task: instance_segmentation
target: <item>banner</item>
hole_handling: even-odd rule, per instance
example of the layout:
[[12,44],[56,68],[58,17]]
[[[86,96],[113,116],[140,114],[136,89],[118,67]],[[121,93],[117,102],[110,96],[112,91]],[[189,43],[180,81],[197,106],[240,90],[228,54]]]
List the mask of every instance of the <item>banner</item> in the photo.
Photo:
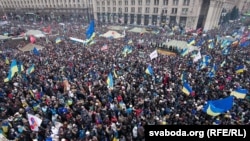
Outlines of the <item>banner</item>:
[[34,131],[39,131],[39,128],[42,122],[42,119],[39,118],[34,115],[28,114],[27,117],[28,115],[28,119],[30,126],[31,130]]
[[156,49],[155,51],[154,51],[150,54],[150,58],[151,60],[158,57],[158,53]]

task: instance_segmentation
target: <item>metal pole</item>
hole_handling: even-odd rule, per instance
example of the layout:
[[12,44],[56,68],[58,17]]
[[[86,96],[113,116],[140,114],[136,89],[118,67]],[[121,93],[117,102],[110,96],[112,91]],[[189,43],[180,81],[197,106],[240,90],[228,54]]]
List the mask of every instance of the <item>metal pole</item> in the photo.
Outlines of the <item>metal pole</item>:
[[88,22],[90,22],[89,7],[89,1],[87,0],[87,12]]

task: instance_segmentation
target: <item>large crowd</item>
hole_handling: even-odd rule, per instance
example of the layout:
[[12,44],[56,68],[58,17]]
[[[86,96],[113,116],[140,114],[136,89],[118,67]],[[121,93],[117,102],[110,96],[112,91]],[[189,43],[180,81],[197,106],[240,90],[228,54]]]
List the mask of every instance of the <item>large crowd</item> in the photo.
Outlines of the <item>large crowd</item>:
[[[231,23],[206,32],[206,36],[199,35],[195,36],[196,40],[203,38],[207,41],[199,48],[202,55],[208,55],[212,56],[211,64],[215,63],[219,65],[226,59],[224,67],[219,67],[215,77],[207,77],[208,68],[197,71],[198,63],[192,63],[191,53],[184,57],[180,55],[173,56],[161,55],[151,60],[149,56],[161,43],[175,39],[187,41],[191,35],[176,33],[168,36],[165,29],[159,27],[160,32],[158,34],[126,32],[126,37],[121,39],[112,39],[98,36],[108,31],[108,26],[103,24],[95,27],[95,44],[87,45],[69,40],[69,36],[85,40],[86,28],[80,23],[66,23],[64,27],[56,22],[50,23],[23,23],[19,21],[14,21],[0,29],[1,33],[8,32],[15,32],[32,28],[37,29],[50,25],[53,33],[60,34],[56,36],[49,35],[45,38],[37,38],[35,43],[44,47],[38,56],[31,52],[23,52],[19,50],[31,41],[27,40],[4,40],[0,46],[1,53],[0,70],[2,74],[0,78],[0,105],[1,133],[10,140],[29,141],[34,140],[43,141],[52,136],[60,141],[112,141],[116,140],[123,141],[144,141],[145,132],[145,125],[250,125],[250,100],[249,96],[241,100],[235,99],[232,110],[215,117],[210,116],[201,110],[203,106],[208,100],[218,99],[230,95],[230,91],[239,86],[249,90],[250,75],[247,70],[240,74],[235,74],[235,65],[244,64],[248,69],[248,65],[250,51],[248,47],[231,47],[230,53],[226,55],[221,54],[220,42],[212,49],[208,48],[208,37],[216,39],[216,35],[223,36],[231,35],[238,23]],[[25,70],[34,64],[35,68],[33,73],[27,75],[25,71],[18,73],[8,82],[3,81],[7,76],[12,59],[22,62]],[[27,114],[31,114],[42,119],[42,123],[38,131],[32,131],[27,118]],[[181,91],[182,87],[181,75],[184,70],[187,75],[186,79],[192,87],[193,91],[192,95],[188,96]],[[114,79],[114,89],[109,89],[106,82],[108,74],[114,70],[118,73]],[[133,41],[133,51],[127,55],[122,54],[123,47],[128,44],[129,39]],[[150,63],[154,71],[153,75],[146,74],[145,70]],[[62,123],[57,133],[51,133],[56,123]],[[54,42],[58,36],[63,40],[59,43]],[[105,51],[100,50],[105,44],[109,48]],[[138,39],[145,42],[138,43]],[[65,88],[65,79],[68,83]],[[10,60],[6,64],[6,58]],[[248,32],[247,27],[244,32]]]

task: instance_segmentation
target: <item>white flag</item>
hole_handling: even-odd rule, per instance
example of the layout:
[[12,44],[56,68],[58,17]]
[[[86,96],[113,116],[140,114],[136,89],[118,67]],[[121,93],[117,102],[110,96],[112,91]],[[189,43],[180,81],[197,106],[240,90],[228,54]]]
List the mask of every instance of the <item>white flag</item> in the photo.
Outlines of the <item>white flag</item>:
[[28,120],[30,125],[31,130],[34,131],[39,131],[39,128],[42,122],[42,119],[39,118],[33,115],[29,114],[26,116],[28,116]]
[[126,33],[124,29],[123,34],[125,37],[126,35]]
[[200,51],[199,51],[195,57],[194,56],[193,62],[197,62],[198,60],[202,58]]
[[151,60],[158,57],[158,53],[156,49],[155,51],[154,51],[150,54],[150,58]]

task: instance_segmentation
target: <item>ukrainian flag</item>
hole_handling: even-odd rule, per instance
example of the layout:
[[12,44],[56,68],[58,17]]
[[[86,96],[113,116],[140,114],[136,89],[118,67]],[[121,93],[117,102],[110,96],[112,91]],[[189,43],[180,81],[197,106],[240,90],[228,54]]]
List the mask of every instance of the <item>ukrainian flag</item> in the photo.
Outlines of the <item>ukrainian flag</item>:
[[187,55],[189,53],[187,48],[184,48],[182,52],[181,51],[181,56],[183,56],[183,57]]
[[109,88],[113,88],[114,86],[113,77],[111,73],[109,73],[107,80],[108,89]]
[[96,43],[95,40],[91,40],[89,43],[89,45],[92,45]]
[[184,83],[186,78],[186,72],[183,71],[181,75],[181,79],[182,83]]
[[5,62],[8,66],[10,64],[8,58],[9,57],[5,57]]
[[213,42],[213,39],[209,39],[208,42],[208,43]]
[[24,68],[22,63],[20,61],[18,64],[18,73],[22,73],[20,72],[24,71]]
[[208,46],[209,49],[213,49],[214,47],[214,42],[210,42]]
[[59,37],[57,38],[56,39],[56,44],[60,43],[61,42],[61,38]]
[[35,103],[31,106],[33,106],[33,110],[36,111],[37,111],[40,106],[38,103]]
[[32,90],[29,90],[30,95],[34,98],[35,98],[35,96]]
[[192,38],[188,40],[188,45],[193,45],[197,42],[195,42],[195,38]]
[[222,99],[207,101],[207,105],[206,103],[203,107],[203,112],[204,112],[211,116],[217,116],[231,109],[233,105],[233,96],[229,96],[229,97]]
[[2,129],[4,133],[7,133],[9,129],[9,123],[6,121],[2,123]]
[[12,62],[10,68],[9,73],[7,77],[7,78],[4,79],[4,82],[7,82],[11,80],[15,74],[17,71],[18,73],[18,68],[16,60],[12,60]]
[[211,71],[209,72],[208,73],[208,77],[212,78],[215,77],[215,72]]
[[244,65],[239,65],[241,66],[237,66],[236,69],[236,73],[238,74],[239,73],[243,73],[245,69]]
[[182,90],[182,92],[186,94],[186,95],[190,95],[192,91],[192,89],[188,83],[184,83]]
[[31,66],[32,67],[29,67],[26,73],[29,75],[30,74],[35,71],[34,70],[34,68],[35,70],[34,65],[33,63]]
[[150,75],[154,75],[152,74],[154,73],[152,68],[149,64],[147,68],[145,71],[145,73],[146,73]]
[[221,64],[220,67],[224,67],[224,66],[226,63],[225,59]]
[[226,49],[225,47],[222,51],[223,56],[224,55],[228,55],[230,51],[230,48],[228,46]]
[[117,77],[118,79],[118,76],[115,69],[114,68],[113,66],[112,71],[114,75],[116,79]]
[[231,95],[236,97],[238,99],[244,99],[248,93],[248,90],[244,89],[237,89],[233,91],[232,90]]

